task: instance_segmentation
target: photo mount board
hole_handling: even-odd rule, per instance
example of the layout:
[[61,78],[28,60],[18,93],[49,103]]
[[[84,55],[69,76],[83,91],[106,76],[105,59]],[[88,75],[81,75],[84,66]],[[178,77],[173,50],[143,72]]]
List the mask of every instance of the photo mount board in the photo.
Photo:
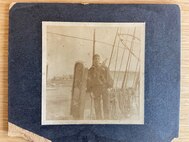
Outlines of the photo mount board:
[[[127,141],[132,142],[140,141],[167,142],[178,136],[179,122],[180,79],[180,8],[176,5],[159,5],[143,4],[139,5],[123,4],[90,4],[86,5],[78,4],[44,3],[17,3],[10,9],[9,36],[9,85],[9,123],[33,133],[54,142],[69,141],[67,142],[75,141],[84,142],[82,141],[123,142]],[[41,97],[42,57],[42,21],[82,22],[146,22],[145,53],[145,106],[144,125],[60,125],[49,125],[45,126],[41,125]]]

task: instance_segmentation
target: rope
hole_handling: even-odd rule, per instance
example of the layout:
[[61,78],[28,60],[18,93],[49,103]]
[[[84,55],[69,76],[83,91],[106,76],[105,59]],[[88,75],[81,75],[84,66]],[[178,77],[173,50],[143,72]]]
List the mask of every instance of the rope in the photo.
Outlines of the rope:
[[122,56],[120,65],[118,74],[116,84],[116,89],[117,87],[118,82],[121,69],[123,61],[123,58],[125,54],[126,49],[124,49]]
[[[135,69],[135,76],[134,77],[132,86],[134,87],[134,85],[136,81],[135,81],[138,74],[137,71],[138,73],[138,69],[139,63],[138,61]],[[140,69],[139,70],[140,72]]]
[[[134,81],[138,78],[136,78],[138,74],[137,75],[137,71],[140,72],[140,67],[138,66],[140,66],[139,62],[141,61],[137,60],[137,64],[135,70],[136,73],[134,77],[133,84],[132,86],[134,87],[134,85],[136,81]],[[140,58],[141,47],[139,50],[139,56]],[[138,68],[139,68],[139,69],[138,70]]]
[[109,69],[111,62],[114,50],[117,37],[119,28],[117,28],[117,29],[114,41],[111,53],[108,67]]
[[114,73],[114,81],[115,79],[115,74],[117,66],[118,55],[119,51],[119,47],[120,41],[118,41],[118,46],[117,51],[115,64]]
[[[93,56],[95,55],[95,29],[94,29],[94,33],[93,33]],[[93,57],[92,57],[93,58]],[[92,59],[93,60],[93,59]]]
[[[60,36],[63,36],[69,38],[73,38],[87,41],[92,42],[93,42],[93,39],[82,38],[74,36],[73,36],[62,34],[50,32],[46,32],[49,34],[52,34]],[[99,43],[104,44],[110,46],[114,46],[112,44],[100,41],[96,40],[95,39],[95,43]],[[118,37],[120,38],[122,44],[127,48],[128,48],[127,45],[124,44],[120,36],[122,34],[119,35],[118,33]],[[130,53],[134,55],[132,56],[135,56],[139,61],[139,58],[132,52]],[[128,39],[123,39],[126,41],[131,42],[131,41],[126,40]],[[114,47],[119,47],[117,46],[116,46]]]
[[[129,59],[131,55],[131,52],[133,47],[134,35],[135,35],[136,27],[134,29],[132,42],[131,43],[131,48],[130,46],[129,50],[128,61]],[[126,78],[128,65],[130,63],[128,62],[127,63],[125,71],[124,78],[122,84],[122,90],[124,88],[125,82],[126,80],[125,81]]]
[[[135,40],[140,41],[140,38],[134,36],[130,34],[121,34],[119,35],[124,35],[134,37],[134,39],[137,39]],[[131,40],[131,42],[132,42],[132,41]]]
[[128,68],[126,70],[125,85],[125,88],[127,88],[128,79],[128,75],[131,62],[132,55],[130,55],[130,57],[128,61]]
[[[124,56],[125,54],[126,48],[122,48],[124,49],[121,59],[121,61],[118,74],[116,84],[116,88],[117,88],[119,77],[121,70],[122,65]],[[119,39],[120,39],[119,42],[120,43],[121,38],[119,37],[119,33],[118,35]],[[129,33],[129,28],[128,31]]]

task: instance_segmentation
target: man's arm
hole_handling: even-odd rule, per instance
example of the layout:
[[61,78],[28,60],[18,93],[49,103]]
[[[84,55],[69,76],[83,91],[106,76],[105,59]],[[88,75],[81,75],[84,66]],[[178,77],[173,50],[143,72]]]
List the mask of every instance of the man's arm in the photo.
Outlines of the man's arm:
[[87,83],[87,90],[88,94],[90,92],[92,92],[92,81],[91,68],[90,68],[88,72]]
[[106,67],[106,71],[107,81],[107,87],[109,88],[113,88],[114,81],[111,76],[110,71],[108,67]]

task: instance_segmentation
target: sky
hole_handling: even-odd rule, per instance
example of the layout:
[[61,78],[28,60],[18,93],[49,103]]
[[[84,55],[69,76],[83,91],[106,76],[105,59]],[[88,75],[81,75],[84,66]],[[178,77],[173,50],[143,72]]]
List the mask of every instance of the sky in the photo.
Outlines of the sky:
[[[128,60],[129,52],[124,45],[125,45],[129,48],[132,47],[132,51],[137,57],[131,56],[131,61],[129,71],[135,71],[136,69],[138,59],[143,62],[144,54],[144,46],[141,44],[144,43],[144,28],[143,24],[139,24],[133,27],[133,24],[121,25],[122,26],[114,24],[113,26],[98,24],[94,24],[89,26],[80,24],[65,24],[63,23],[58,25],[54,24],[48,24],[45,31],[43,31],[46,35],[46,39],[43,39],[46,44],[47,54],[46,59],[47,57],[48,71],[48,78],[52,78],[55,76],[59,76],[73,74],[73,70],[74,68],[75,62],[80,61],[86,66],[84,67],[90,68],[92,64],[93,46],[94,32],[95,30],[95,52],[101,56],[101,61],[107,59],[106,64],[108,66],[112,50],[113,44],[115,44],[114,50],[111,61],[110,67],[109,67],[111,71],[125,71],[126,65]],[[133,36],[129,35],[135,35],[135,39],[133,41]],[[115,36],[117,32],[120,36]],[[123,60],[121,59],[123,55]]]

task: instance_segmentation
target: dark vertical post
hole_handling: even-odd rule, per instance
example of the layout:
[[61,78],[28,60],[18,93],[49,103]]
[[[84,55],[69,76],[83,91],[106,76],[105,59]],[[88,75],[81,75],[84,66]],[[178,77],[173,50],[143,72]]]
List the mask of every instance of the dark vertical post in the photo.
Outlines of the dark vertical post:
[[93,57],[95,54],[95,30],[94,28],[93,37]]
[[113,54],[114,50],[117,37],[119,28],[117,28],[117,30],[114,41],[111,53],[109,62],[108,69],[110,67],[111,61]]
[[93,49],[92,62],[92,66],[93,64],[93,57],[95,54],[95,30],[94,28],[93,37]]

